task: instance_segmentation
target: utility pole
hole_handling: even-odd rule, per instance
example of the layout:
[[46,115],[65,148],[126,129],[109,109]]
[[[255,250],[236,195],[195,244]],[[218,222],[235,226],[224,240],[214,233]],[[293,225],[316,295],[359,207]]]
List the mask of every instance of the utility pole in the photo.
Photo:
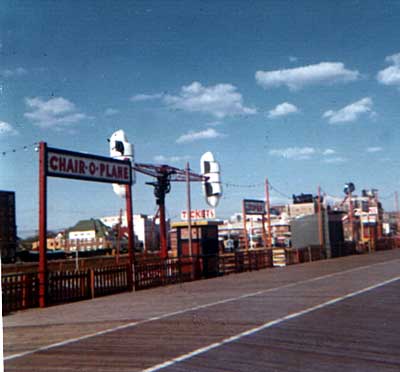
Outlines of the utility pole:
[[270,206],[269,186],[269,182],[267,177],[265,181],[266,199],[267,218],[268,226],[268,245],[267,243],[268,248],[271,248],[272,246],[272,234],[271,225]]
[[382,236],[382,221],[380,217],[379,199],[378,198],[378,191],[376,191],[375,196],[377,212],[377,239],[380,239]]
[[317,202],[318,210],[317,208],[318,214],[318,224],[319,238],[320,246],[323,247],[324,245],[323,223],[322,216],[321,196],[321,189],[319,185],[318,187],[318,204]]
[[395,201],[396,219],[396,235],[399,236],[400,234],[400,217],[399,204],[398,193],[396,190],[395,195]]
[[120,254],[121,233],[122,217],[122,209],[120,209],[119,218],[117,226],[117,236],[116,255],[116,262],[117,266],[119,264]]
[[46,165],[47,161],[46,158],[47,146],[45,142],[40,142],[39,147],[39,276],[38,274],[39,282],[39,305],[41,308],[46,307],[47,293],[47,277],[48,273],[46,252],[47,254],[47,184]]
[[187,201],[187,211],[188,231],[189,255],[191,258],[192,254],[192,236],[191,215],[191,196],[190,181],[190,177],[189,173],[190,171],[189,162],[187,162],[186,165],[186,181]]
[[360,223],[361,239],[361,243],[364,243],[364,231],[363,214],[363,201],[361,198],[360,203]]
[[242,204],[242,210],[243,226],[243,230],[245,245],[245,250],[248,251],[249,247],[247,232],[247,222],[246,220],[247,218],[245,206],[245,202],[243,199]]
[[349,211],[348,215],[349,221],[349,225],[350,239],[352,242],[354,238],[353,223],[353,210],[352,197],[352,193],[350,190],[349,195]]

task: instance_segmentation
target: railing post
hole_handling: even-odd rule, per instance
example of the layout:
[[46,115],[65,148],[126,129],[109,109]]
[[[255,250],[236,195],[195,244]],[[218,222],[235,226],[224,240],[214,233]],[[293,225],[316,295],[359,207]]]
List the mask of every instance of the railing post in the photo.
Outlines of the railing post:
[[25,275],[22,275],[22,279],[21,283],[22,287],[22,301],[21,305],[24,310],[27,306],[27,292],[28,288],[27,284],[27,275],[23,274]]
[[90,282],[89,285],[91,297],[92,299],[95,298],[95,272],[93,268],[89,270],[89,278]]
[[128,289],[129,291],[133,291],[133,273],[132,266],[129,262],[127,265],[127,279]]
[[312,262],[311,247],[312,246],[308,246],[308,252],[309,258],[309,262]]

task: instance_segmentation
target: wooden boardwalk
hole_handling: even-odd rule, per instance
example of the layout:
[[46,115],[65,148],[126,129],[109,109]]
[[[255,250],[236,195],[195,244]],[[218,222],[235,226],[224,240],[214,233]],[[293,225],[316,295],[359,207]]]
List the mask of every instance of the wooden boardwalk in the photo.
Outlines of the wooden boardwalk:
[[269,269],[142,291],[117,295],[42,309],[34,309],[23,311],[4,317],[4,351],[6,371],[141,371],[298,371],[302,370],[325,371],[400,371],[400,249],[371,254],[315,262],[278,269]]

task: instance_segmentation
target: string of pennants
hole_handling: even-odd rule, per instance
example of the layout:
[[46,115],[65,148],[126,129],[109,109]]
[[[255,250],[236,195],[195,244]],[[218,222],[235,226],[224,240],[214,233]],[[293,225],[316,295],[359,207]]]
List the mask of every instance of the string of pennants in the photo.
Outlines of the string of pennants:
[[4,151],[0,151],[1,156],[5,156],[10,154],[19,152],[20,151],[27,151],[31,148],[35,148],[38,146],[38,142],[36,142],[26,145],[13,148],[9,150]]
[[[36,150],[36,149],[39,144],[38,142],[34,142],[29,144],[12,148],[8,150],[2,151],[0,149],[0,158],[15,153],[22,151],[27,151],[32,148]],[[223,183],[223,185],[227,187],[238,188],[256,188],[265,186],[264,182],[260,183],[250,184],[238,184],[228,182],[230,183]],[[283,197],[288,199],[292,199],[290,196],[281,191],[269,182],[270,189],[274,191]],[[391,198],[395,195],[395,191],[390,194],[385,196],[380,196],[380,199],[386,200]],[[330,194],[321,188],[323,195],[334,198],[339,198]]]

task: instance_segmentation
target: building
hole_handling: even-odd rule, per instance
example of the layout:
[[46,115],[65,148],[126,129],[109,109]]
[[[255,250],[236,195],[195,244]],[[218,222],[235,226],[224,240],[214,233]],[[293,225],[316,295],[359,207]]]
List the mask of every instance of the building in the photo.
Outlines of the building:
[[107,249],[111,249],[115,244],[116,238],[114,232],[99,219],[92,219],[88,220],[81,220],[74,226],[68,229],[65,236],[67,237],[65,251],[87,251]]
[[[159,227],[158,220],[155,220],[153,216],[149,216],[144,214],[134,214],[133,217],[133,226],[134,232],[137,237],[137,245],[145,250],[151,251],[154,250],[159,250]],[[115,229],[120,222],[120,218],[117,214],[117,216],[108,216],[100,218],[101,222],[107,226],[107,227]],[[121,226],[125,232],[127,226],[127,218],[125,213],[121,217]]]
[[301,194],[299,195],[293,195],[293,203],[289,205],[289,214],[291,219],[296,218],[301,216],[312,215],[316,213],[317,209],[316,201],[312,194]]
[[17,238],[16,220],[15,211],[15,193],[10,191],[0,191],[0,242],[1,260],[3,263],[12,262],[16,260]]
[[[47,251],[50,251],[65,250],[66,244],[65,238],[63,234],[60,233],[55,236],[49,237],[48,235],[47,240]],[[39,241],[35,241],[33,242],[32,243],[32,250],[39,250]]]
[[322,221],[322,242],[320,241],[319,222],[318,214],[308,214],[291,220],[290,225],[291,225],[292,241],[292,247],[296,249],[304,248],[310,246],[319,246],[322,244],[327,258],[331,258],[331,253],[328,216],[325,209],[321,215]]

